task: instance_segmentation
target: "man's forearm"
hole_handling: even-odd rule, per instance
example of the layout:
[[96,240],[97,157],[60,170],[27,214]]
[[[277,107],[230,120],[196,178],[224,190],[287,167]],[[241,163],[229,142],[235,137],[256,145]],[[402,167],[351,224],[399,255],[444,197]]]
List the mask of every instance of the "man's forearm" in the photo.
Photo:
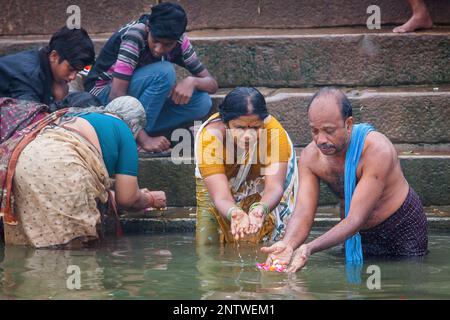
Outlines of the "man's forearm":
[[311,219],[306,219],[300,214],[298,214],[294,211],[288,223],[285,236],[283,240],[285,242],[289,245],[294,249],[298,248],[301,245],[305,242],[311,230],[314,219],[314,217]]
[[129,84],[129,81],[120,79],[118,78],[114,78],[111,85],[111,89],[109,95],[109,101],[111,101],[118,97],[124,96],[127,95],[128,88]]
[[216,81],[213,77],[210,76],[206,77],[198,77],[192,76],[194,83],[194,88],[197,90],[208,92],[210,94],[214,94],[218,89],[218,85]]
[[343,242],[359,231],[366,222],[371,212],[378,202],[383,191],[386,172],[389,162],[376,160],[374,158],[370,158],[374,163],[367,167],[365,172],[360,179],[352,196],[350,207],[347,217],[331,229],[324,234],[308,244],[312,253],[327,249]]
[[116,98],[126,95],[126,91],[112,90],[111,89],[108,99],[109,99],[108,102],[109,102],[115,99]]
[[349,218],[345,218],[338,224],[324,234],[309,243],[308,245],[313,253],[328,249],[342,243],[353,235],[361,228],[362,224],[356,220]]

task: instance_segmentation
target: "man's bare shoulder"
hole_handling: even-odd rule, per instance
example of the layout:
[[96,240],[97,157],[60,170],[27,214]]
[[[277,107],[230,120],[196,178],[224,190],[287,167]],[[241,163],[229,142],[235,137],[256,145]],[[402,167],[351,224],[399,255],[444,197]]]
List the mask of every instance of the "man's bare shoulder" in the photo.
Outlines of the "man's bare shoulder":
[[299,162],[300,165],[312,169],[315,167],[320,159],[320,152],[314,142],[311,142],[303,149],[300,155]]
[[394,146],[390,140],[383,134],[379,132],[374,131],[369,133],[366,139],[362,156],[362,160],[365,162],[368,160],[372,160],[376,162],[381,161],[387,164],[394,162],[397,158],[397,153]]

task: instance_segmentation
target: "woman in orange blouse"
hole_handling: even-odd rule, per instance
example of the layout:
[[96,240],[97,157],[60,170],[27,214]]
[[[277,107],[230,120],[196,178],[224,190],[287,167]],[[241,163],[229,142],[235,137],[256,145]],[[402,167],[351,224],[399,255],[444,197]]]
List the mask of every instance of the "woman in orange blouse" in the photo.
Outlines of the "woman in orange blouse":
[[239,87],[230,92],[219,107],[219,112],[211,116],[201,127],[196,136],[195,146],[197,203],[197,231],[196,236],[198,244],[205,244],[243,240],[255,243],[264,240],[276,240],[282,238],[287,221],[294,207],[298,181],[295,151],[287,133],[278,121],[268,113],[264,97],[257,89]]

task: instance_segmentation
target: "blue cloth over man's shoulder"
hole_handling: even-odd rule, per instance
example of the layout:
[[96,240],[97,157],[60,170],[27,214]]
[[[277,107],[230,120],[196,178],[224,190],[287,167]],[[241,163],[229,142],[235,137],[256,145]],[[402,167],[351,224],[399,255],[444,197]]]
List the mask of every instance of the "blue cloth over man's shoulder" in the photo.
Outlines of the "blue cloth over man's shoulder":
[[[345,218],[348,215],[352,198],[356,185],[357,178],[356,173],[358,165],[364,146],[365,140],[369,132],[376,130],[370,125],[366,123],[362,123],[353,126],[350,142],[346,153],[345,166],[344,188],[345,196]],[[346,240],[345,243],[346,263],[355,263],[357,264],[363,263],[363,257],[360,233],[357,233]]]

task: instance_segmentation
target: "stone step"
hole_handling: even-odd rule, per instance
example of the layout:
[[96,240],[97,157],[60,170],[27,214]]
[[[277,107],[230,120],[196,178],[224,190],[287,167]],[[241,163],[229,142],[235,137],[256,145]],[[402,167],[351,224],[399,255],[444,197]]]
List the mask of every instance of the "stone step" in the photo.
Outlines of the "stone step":
[[[450,148],[446,147],[446,151],[431,151],[427,148],[406,151],[406,146],[398,146],[400,161],[407,180],[420,196],[424,204],[428,206],[433,205],[450,205]],[[181,159],[174,158],[174,162],[170,157],[164,158],[146,158],[141,156],[139,160],[139,176],[138,176],[140,187],[145,187],[151,190],[162,190],[166,192],[168,206],[181,207],[195,206],[196,202],[195,193],[194,162],[192,158],[188,156]],[[322,184],[321,186],[320,205],[334,205],[338,203],[338,199],[332,194],[328,187]],[[177,164],[173,163],[178,160],[183,160],[185,163]]]
[[[185,7],[189,16],[192,29],[219,28],[305,28],[328,27],[366,25],[368,17],[367,8],[372,5],[379,5],[382,24],[403,24],[410,16],[410,10],[407,2],[384,0],[362,0],[358,1],[348,0],[256,0],[247,0],[244,5],[241,0],[231,0],[226,1],[215,0],[182,0],[178,2]],[[426,1],[433,20],[437,24],[450,24],[450,3],[445,1]]]
[[[220,87],[251,86],[265,86],[273,88],[288,87],[304,87],[328,85],[351,86],[390,86],[450,83],[450,27],[444,27],[426,31],[401,35],[383,30],[368,30],[364,28],[286,29],[210,30],[194,31],[189,34],[200,58],[218,80]],[[36,48],[47,44],[48,37],[30,36],[20,37],[0,37],[0,56],[29,48]],[[109,34],[92,35],[98,53],[108,38]]]
[[[196,218],[195,207],[188,207],[186,208],[170,208],[165,212],[158,211],[150,214],[142,212],[124,212],[121,218],[121,224],[126,234],[136,234],[166,232],[195,232]],[[446,231],[450,230],[450,206],[434,207],[424,207],[427,217],[429,230],[438,231]],[[335,207],[324,206],[318,208],[313,227],[316,228],[330,228],[339,222],[339,210]]]
[[[356,122],[369,122],[388,137],[395,144],[415,144],[424,143],[433,144],[450,142],[450,84],[436,86],[431,86],[361,88],[342,88],[352,102]],[[270,113],[276,117],[288,132],[294,144],[298,146],[304,146],[311,141],[311,137],[307,115],[307,104],[318,88],[304,89],[282,89],[258,88],[265,96]],[[221,89],[217,94],[213,95],[213,112],[218,111],[218,106],[230,89]]]
[[[209,28],[308,28],[365,25],[369,16],[366,9],[371,5],[379,5],[381,12],[381,24],[403,24],[410,16],[410,9],[406,1],[378,0],[362,0],[358,1],[348,0],[248,0],[244,2],[240,0],[177,0],[186,9],[189,21],[188,28],[194,30]],[[91,33],[112,32],[128,22],[138,17],[143,13],[148,11],[151,5],[158,2],[157,0],[99,0],[94,2],[87,0],[72,1],[68,0],[50,0],[32,3],[28,0],[16,0],[2,6],[2,14],[0,18],[0,35],[51,34],[65,24],[70,15],[66,13],[68,6],[74,4],[79,5],[81,16],[81,25]],[[433,20],[437,24],[450,24],[450,2],[445,0],[426,1]]]
[[216,76],[220,87],[251,86],[265,86],[273,88],[288,87],[305,87],[326,85],[353,86],[391,86],[450,83],[450,27],[444,27],[427,31],[402,35],[383,30],[368,30],[364,28],[298,29],[286,30],[240,30],[206,30],[192,32],[192,39],[199,55],[212,74]]

